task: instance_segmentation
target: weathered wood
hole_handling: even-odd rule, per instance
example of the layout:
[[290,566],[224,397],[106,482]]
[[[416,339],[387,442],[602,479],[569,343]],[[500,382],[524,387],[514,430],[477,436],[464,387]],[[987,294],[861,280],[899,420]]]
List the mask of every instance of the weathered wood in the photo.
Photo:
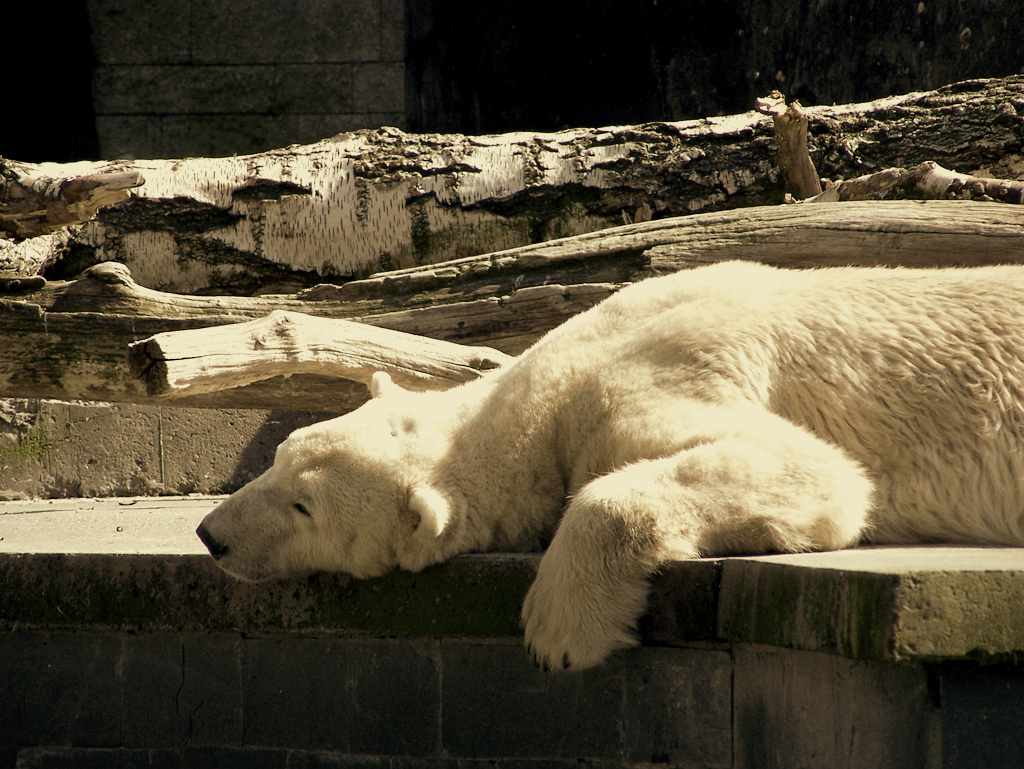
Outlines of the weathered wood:
[[[415,267],[607,228],[650,208],[655,220],[677,215],[779,202],[781,198],[772,121],[757,112],[684,122],[483,137],[409,135],[390,129],[343,134],[328,141],[246,157],[84,164],[78,173],[118,170],[141,173],[147,180],[131,200],[102,211],[96,220],[63,237],[49,237],[44,248],[27,241],[0,249],[0,262],[47,265],[48,275],[74,275],[93,263],[110,259],[129,264],[139,284],[168,291],[203,294],[291,292],[323,282],[365,277],[373,271]],[[910,168],[929,159],[980,177],[1017,179],[1024,165],[1024,105],[1024,75],[972,82],[865,104],[806,109],[810,154],[821,176],[850,179],[892,167]]]
[[493,349],[460,345],[343,320],[333,320],[277,310],[260,320],[220,327],[160,334],[131,347],[128,365],[133,376],[146,380],[148,394],[175,397],[216,392],[279,376],[290,377],[296,374],[315,374],[358,382],[368,387],[375,371],[385,371],[398,385],[411,390],[444,389],[479,377],[513,359]]
[[980,266],[985,264],[1014,263],[1024,258],[1024,219],[1019,208],[998,204],[945,201],[864,201],[830,205],[799,205],[762,207],[652,221],[425,267],[377,274],[360,281],[351,281],[336,289],[336,297],[352,299],[384,291],[399,293],[429,290],[469,281],[480,275],[524,274],[554,270],[574,262],[613,258],[634,260],[633,280],[641,273],[657,274],[724,259],[747,259],[782,266]]
[[824,191],[801,202],[812,203],[880,199],[894,189],[900,189],[909,194],[925,199],[944,199],[994,201],[1011,204],[1024,204],[1024,181],[1017,181],[977,177],[948,170],[933,162],[925,162],[912,169],[892,168],[854,179],[837,182]]
[[779,168],[786,193],[798,200],[814,197],[822,191],[820,179],[809,154],[807,145],[808,119],[799,102],[793,102],[787,105],[784,97],[779,91],[775,91],[767,97],[757,101],[757,111],[772,116],[778,150],[777,155]]
[[[218,327],[245,322],[273,311],[301,308],[320,317],[345,317],[373,326],[452,341],[492,340],[515,355],[543,333],[611,294],[614,285],[540,286],[521,289],[509,295],[360,316],[350,306],[364,307],[370,303],[322,301],[304,303],[294,297],[247,298],[231,297],[184,297],[135,286],[123,265],[107,264],[93,269],[78,282],[47,285],[41,290],[0,298],[0,341],[6,352],[0,359],[0,397],[97,400],[167,405],[167,398],[149,393],[149,381],[135,377],[129,366],[128,348],[165,331]],[[173,405],[204,408],[258,408],[345,412],[361,404],[368,395],[363,383],[317,373],[302,373],[291,376],[278,376],[231,390],[190,394],[173,399]],[[499,352],[478,355],[471,346],[464,355],[470,360],[498,360]],[[208,348],[205,340],[192,347],[193,354]],[[260,364],[255,350],[246,365]],[[431,340],[411,337],[417,344],[428,345]],[[144,370],[149,361],[135,364],[138,371]],[[386,358],[377,368],[390,369]],[[159,368],[148,373],[159,380]],[[82,304],[92,307],[92,311],[81,311]],[[379,311],[384,301],[374,303]]]
[[[21,238],[29,238],[53,232],[67,225],[81,223],[92,219],[101,208],[126,200],[130,197],[128,190],[141,186],[145,182],[138,172],[106,168],[93,173],[76,173],[76,164],[64,166],[53,164],[40,165],[18,163],[0,158],[0,231]],[[51,167],[64,175],[50,176],[45,172]]]
[[991,203],[963,203],[944,201],[878,201],[855,203],[781,206],[766,210],[757,222],[742,218],[739,212],[709,215],[706,229],[694,231],[691,238],[652,247],[645,252],[651,271],[658,274],[728,259],[747,259],[783,267],[861,266],[914,267],[970,267],[1024,262],[1024,217],[1020,208]]
[[[751,259],[784,266],[857,264],[919,266],[1011,263],[1024,261],[1024,218],[1019,207],[1000,204],[951,201],[876,201],[818,205],[805,203],[653,221],[415,270],[380,274],[371,279],[341,286],[324,285],[295,295],[255,297],[177,296],[136,285],[125,266],[107,263],[90,269],[79,281],[49,283],[0,298],[0,396],[166,403],[199,407],[291,408],[340,412],[363,402],[367,389],[359,382],[307,373],[265,380],[231,390],[184,396],[170,401],[154,395],[128,370],[128,347],[163,332],[239,324],[278,310],[341,319],[450,342],[488,346],[514,356],[547,331],[612,294],[618,286],[654,274],[724,259]],[[205,351],[207,343],[190,339],[184,350]],[[242,368],[260,367],[259,357],[254,350]]]

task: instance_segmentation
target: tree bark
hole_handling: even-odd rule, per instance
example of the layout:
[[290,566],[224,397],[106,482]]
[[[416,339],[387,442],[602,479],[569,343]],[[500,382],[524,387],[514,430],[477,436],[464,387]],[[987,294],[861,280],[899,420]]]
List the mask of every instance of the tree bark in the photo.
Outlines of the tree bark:
[[[160,333],[244,323],[278,310],[352,321],[452,343],[486,345],[515,356],[547,331],[612,294],[619,286],[645,277],[725,259],[749,259],[784,266],[858,265],[955,266],[1024,262],[1024,219],[1018,206],[960,201],[874,201],[819,205],[803,203],[651,221],[416,269],[384,273],[340,286],[326,285],[291,295],[248,297],[175,295],[137,285],[124,265],[106,264],[92,268],[78,281],[29,286],[0,298],[0,341],[7,353],[0,357],[0,396],[169,403],[155,393],[175,390],[198,376],[206,352],[218,352],[206,364],[232,363],[227,376],[232,385],[282,371],[288,357],[268,346],[255,350],[251,333],[245,329],[228,332],[241,343],[227,348],[188,334],[184,342],[161,337],[154,345],[146,340]],[[365,383],[375,369],[417,369],[418,362],[397,366],[387,352],[368,354],[339,378],[316,372],[274,377],[230,390],[183,395],[169,402],[182,406],[278,408],[342,412],[366,400]],[[445,352],[476,371],[502,360],[492,351]],[[290,348],[297,363],[311,345],[300,339]],[[138,342],[132,363],[141,380],[129,369],[127,350]]]
[[[479,137],[452,135],[408,135],[394,129],[343,134],[324,142],[245,157],[76,164],[76,173],[137,173],[147,180],[130,200],[103,210],[89,224],[18,243],[0,240],[0,260],[26,278],[42,269],[48,277],[69,277],[102,260],[127,263],[139,284],[167,291],[196,294],[244,294],[296,291],[326,281],[341,282],[380,270],[412,268],[604,229],[650,210],[655,221],[673,216],[777,203],[782,200],[772,120],[756,111],[741,115],[682,122]],[[1024,174],[1024,76],[959,83],[932,92],[895,97],[866,104],[807,108],[809,152],[821,177],[839,180],[934,160],[960,173],[1013,180]],[[21,166],[23,174],[61,177],[60,168]]]
[[801,202],[832,202],[880,199],[893,189],[898,189],[926,199],[944,199],[994,201],[1018,205],[1024,202],[1024,181],[984,178],[949,171],[933,162],[925,162],[912,169],[892,168],[880,172],[833,184],[826,190]]

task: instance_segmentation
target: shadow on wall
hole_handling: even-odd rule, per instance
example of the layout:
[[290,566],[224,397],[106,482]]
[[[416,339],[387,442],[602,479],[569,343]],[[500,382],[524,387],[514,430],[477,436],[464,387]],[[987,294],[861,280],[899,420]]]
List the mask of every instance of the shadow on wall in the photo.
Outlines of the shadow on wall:
[[265,420],[238,456],[234,472],[225,482],[223,492],[232,493],[260,475],[273,465],[276,449],[292,432],[300,428],[333,418],[339,415],[326,413],[277,410],[268,412]]
[[[412,132],[450,131],[475,134],[678,120],[748,111],[756,99],[776,88],[808,105],[856,102],[940,86],[974,77],[995,77],[1024,72],[1024,4],[1017,0],[894,2],[890,0],[584,0],[489,3],[476,0],[405,0],[402,12],[380,21],[390,43],[386,60],[371,62],[378,79],[391,72],[386,88],[371,77],[362,87],[365,104],[338,104],[315,135],[367,125],[378,119],[407,125]],[[7,60],[24,63],[43,80],[17,92],[15,118],[4,124],[0,155],[26,161],[67,161],[100,157],[92,90],[96,57],[91,45],[88,8],[96,8],[95,0],[74,0],[55,14],[45,5],[22,4],[15,32],[4,39]],[[249,87],[220,89],[216,76],[213,91],[261,104],[273,96],[271,85],[253,73]],[[337,11],[335,36],[365,31],[345,12],[346,2],[316,4]],[[200,69],[186,58],[173,64],[174,77],[188,84]],[[184,123],[190,130],[229,108],[203,102],[203,113]],[[137,93],[131,99],[168,98],[143,77],[145,98]],[[290,40],[310,17],[288,14]],[[263,109],[255,118],[264,131],[280,116]],[[46,71],[39,62],[49,54],[58,61],[58,76]],[[136,4],[127,3],[124,19],[141,24]],[[117,96],[114,118],[125,118],[125,104]],[[296,98],[304,104],[308,89],[299,84]],[[360,121],[333,112],[361,111]],[[106,74],[121,76],[119,58]],[[392,91],[401,91],[402,71],[405,75],[405,100]],[[306,120],[312,116],[297,112],[283,117]],[[338,71],[366,64],[345,61]],[[237,3],[252,13],[259,3]],[[386,91],[391,101],[378,103]]]

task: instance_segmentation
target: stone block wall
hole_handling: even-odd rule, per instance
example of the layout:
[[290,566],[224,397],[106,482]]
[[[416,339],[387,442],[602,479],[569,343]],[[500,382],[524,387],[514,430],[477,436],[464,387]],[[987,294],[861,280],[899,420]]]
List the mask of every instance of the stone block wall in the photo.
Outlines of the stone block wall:
[[[573,675],[548,676],[530,665],[519,639],[351,638],[244,637],[233,633],[22,633],[0,633],[7,652],[0,669],[11,704],[2,722],[9,756],[22,767],[159,765],[163,766],[370,767],[549,767],[571,769],[582,766],[633,767],[657,765],[690,769],[820,766],[928,767],[932,724],[925,669],[919,666],[864,665],[819,654],[767,648],[641,648],[600,668]],[[772,673],[790,682],[778,688]]]
[[[0,544],[0,769],[87,767],[329,767],[353,769],[739,769],[824,767],[989,769],[1024,766],[1024,626],[1020,609],[1024,562],[1012,548],[896,548],[679,562],[656,577],[641,647],[615,653],[603,666],[576,673],[546,674],[533,666],[518,634],[519,607],[537,567],[537,555],[470,555],[418,573],[397,572],[366,582],[335,573],[260,584],[236,582],[176,534],[163,540],[171,552],[153,555],[91,551],[81,536],[109,523],[98,508],[75,512],[65,552],[35,553],[26,519],[50,514],[8,502],[0,510],[16,520]],[[205,512],[201,504],[168,503],[165,512],[196,520]],[[960,637],[959,652],[935,654],[937,640]],[[972,622],[963,623],[958,607],[973,602],[984,608]],[[129,531],[154,512],[135,509],[122,520]],[[880,639],[878,644],[847,644],[843,636]],[[767,635],[784,639],[781,644],[739,640]],[[888,592],[861,590],[867,581],[891,586]],[[906,597],[923,591],[931,597],[925,607]],[[852,594],[871,599],[867,611],[856,608]],[[927,587],[953,585],[945,598]],[[822,623],[824,605],[835,615]]]
[[87,158],[216,156],[248,153],[318,140],[349,129],[390,125],[419,133],[440,131],[472,134],[684,119],[743,112],[774,87],[807,105],[862,101],[977,77],[998,77],[1024,71],[1024,50],[1019,43],[1024,7],[1018,0],[933,0],[826,0],[798,4],[776,0],[693,0],[683,3],[624,0],[492,3],[469,0],[177,0],[73,0],[56,11],[42,4],[23,4],[5,48],[10,61],[49,61],[58,61],[59,80],[47,74],[45,88],[20,88],[15,119],[0,134],[0,155],[27,161],[67,161]]
[[155,3],[138,0],[87,0],[94,59],[93,100],[101,158],[215,156],[252,153],[297,143],[310,143],[344,131],[384,125],[405,126],[404,65],[405,47],[404,0],[246,0],[171,0]]
[[210,410],[89,402],[41,400],[0,400],[0,499],[86,497],[233,492],[266,470],[273,462],[275,447],[296,429],[334,416],[326,413],[248,409]]

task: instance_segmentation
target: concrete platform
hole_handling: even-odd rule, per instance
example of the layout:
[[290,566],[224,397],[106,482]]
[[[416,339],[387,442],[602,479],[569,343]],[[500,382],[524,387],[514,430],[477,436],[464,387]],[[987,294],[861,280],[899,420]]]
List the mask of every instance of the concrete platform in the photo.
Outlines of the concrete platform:
[[[256,585],[241,583],[219,572],[194,533],[197,524],[224,497],[190,496],[0,502],[0,627],[67,629],[142,627],[155,630],[192,629],[274,632],[312,631],[350,634],[506,636],[519,634],[519,606],[534,575],[539,554],[470,554],[420,573],[398,572],[366,582],[335,573]],[[1024,548],[928,547],[873,547],[834,552],[703,559],[667,565],[653,583],[650,611],[641,628],[649,643],[673,644],[697,641],[752,643],[828,653],[868,661],[1024,656]],[[39,600],[39,587],[61,597],[58,606]],[[139,599],[148,596],[147,609],[140,614]]]
[[672,767],[995,767],[1024,766],[1024,549],[958,547],[866,548],[830,553],[704,559],[668,565],[653,581],[648,614],[641,620],[642,647],[615,654],[602,668],[555,677],[533,669],[523,648],[518,614],[540,554],[470,554],[414,575],[403,571],[365,582],[334,573],[263,584],[243,584],[221,573],[192,532],[220,497],[190,497],[0,502],[0,767],[228,766],[462,769],[577,769],[582,764],[647,769],[654,764]]
[[226,497],[221,496],[195,495],[184,497],[143,497],[76,499],[49,499],[0,502],[0,553],[40,554],[45,553],[148,554],[205,555],[206,549],[194,534],[200,520]]

